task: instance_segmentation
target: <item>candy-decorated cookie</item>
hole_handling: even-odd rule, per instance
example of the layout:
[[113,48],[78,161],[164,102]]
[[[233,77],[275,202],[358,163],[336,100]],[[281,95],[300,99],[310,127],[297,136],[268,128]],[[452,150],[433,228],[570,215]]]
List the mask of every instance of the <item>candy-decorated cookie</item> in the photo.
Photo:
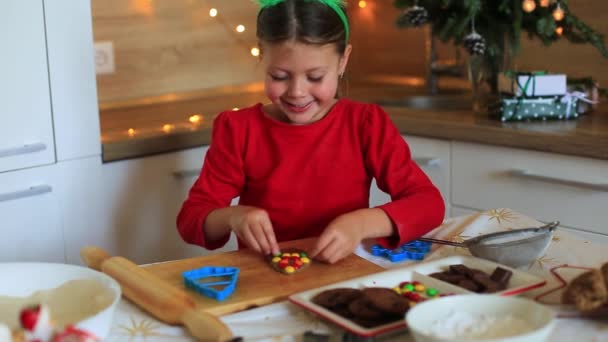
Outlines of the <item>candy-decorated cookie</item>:
[[269,257],[271,266],[277,271],[288,275],[293,274],[300,271],[308,266],[312,262],[309,258],[307,253],[301,250],[297,249],[289,249],[291,250],[286,250],[276,255]]

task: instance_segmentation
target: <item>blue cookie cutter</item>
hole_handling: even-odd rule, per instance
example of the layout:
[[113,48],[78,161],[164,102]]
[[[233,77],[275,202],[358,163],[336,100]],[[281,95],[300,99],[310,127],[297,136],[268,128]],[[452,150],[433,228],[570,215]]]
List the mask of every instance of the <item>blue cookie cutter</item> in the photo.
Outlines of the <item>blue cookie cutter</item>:
[[[194,290],[200,294],[214,299],[219,301],[223,301],[234,292],[239,272],[239,268],[233,267],[220,267],[209,266],[187,271],[182,273],[184,281],[186,287]],[[207,282],[201,281],[201,279],[210,278],[226,278],[227,276],[228,280],[213,281]],[[220,291],[214,287],[220,287],[224,286]]]
[[387,249],[377,244],[371,247],[371,251],[372,255],[384,257],[392,262],[398,262],[406,260],[422,260],[429,252],[431,247],[431,243],[417,240],[415,240],[404,244],[400,246],[395,249]]

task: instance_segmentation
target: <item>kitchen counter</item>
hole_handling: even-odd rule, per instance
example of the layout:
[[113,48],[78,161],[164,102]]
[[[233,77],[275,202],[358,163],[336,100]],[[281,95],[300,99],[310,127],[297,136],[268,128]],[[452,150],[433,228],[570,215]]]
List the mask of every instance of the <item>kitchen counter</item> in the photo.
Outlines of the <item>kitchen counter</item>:
[[[608,106],[601,106],[591,113],[570,121],[504,122],[471,112],[462,105],[468,97],[466,89],[451,90],[451,98],[460,98],[460,105],[431,108],[420,108],[394,105],[395,102],[423,94],[423,88],[398,79],[392,80],[385,79],[349,84],[341,91],[345,96],[359,101],[380,103],[390,116],[402,134],[503,146],[608,160]],[[248,85],[220,88],[190,93],[170,94],[159,97],[126,102],[100,105],[100,113],[103,153],[103,161],[108,162],[185,149],[210,144],[212,121],[219,112],[267,101],[263,92],[263,84],[256,83]],[[196,116],[198,120],[189,121],[192,116]]]

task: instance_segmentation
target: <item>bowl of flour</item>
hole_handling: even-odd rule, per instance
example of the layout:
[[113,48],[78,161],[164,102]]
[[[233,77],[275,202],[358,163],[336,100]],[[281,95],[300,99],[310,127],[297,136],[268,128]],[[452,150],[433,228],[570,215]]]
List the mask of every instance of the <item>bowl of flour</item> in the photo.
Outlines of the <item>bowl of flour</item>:
[[466,342],[489,342],[493,341],[518,342],[546,341],[553,328],[555,313],[548,307],[525,298],[473,294],[449,296],[423,302],[410,309],[406,315],[406,323],[411,333],[416,341],[441,342],[451,341]]

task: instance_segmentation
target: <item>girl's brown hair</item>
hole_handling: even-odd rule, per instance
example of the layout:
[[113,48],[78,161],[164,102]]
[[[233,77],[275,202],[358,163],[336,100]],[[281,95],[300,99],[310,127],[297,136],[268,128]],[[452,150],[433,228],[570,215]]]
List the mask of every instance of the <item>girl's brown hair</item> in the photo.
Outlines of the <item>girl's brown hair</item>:
[[342,55],[346,48],[346,32],[344,23],[334,9],[320,2],[312,0],[285,0],[275,5],[263,8],[259,13],[257,19],[257,37],[261,43],[277,43],[292,40],[308,44],[320,45],[335,44],[338,53]]

